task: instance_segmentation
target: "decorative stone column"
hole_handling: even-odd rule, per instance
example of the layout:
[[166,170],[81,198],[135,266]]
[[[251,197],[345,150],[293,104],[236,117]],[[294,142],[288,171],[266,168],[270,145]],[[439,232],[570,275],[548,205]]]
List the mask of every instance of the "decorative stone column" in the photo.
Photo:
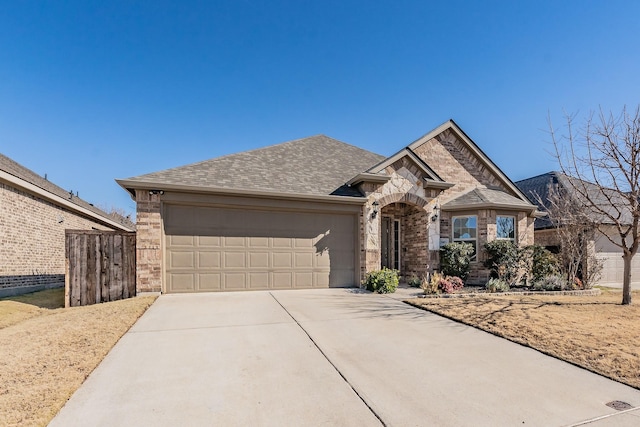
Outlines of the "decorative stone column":
[[161,205],[159,194],[152,194],[147,190],[136,190],[137,215],[136,252],[137,257],[136,264],[136,287],[137,292],[160,292],[162,289],[162,258]]

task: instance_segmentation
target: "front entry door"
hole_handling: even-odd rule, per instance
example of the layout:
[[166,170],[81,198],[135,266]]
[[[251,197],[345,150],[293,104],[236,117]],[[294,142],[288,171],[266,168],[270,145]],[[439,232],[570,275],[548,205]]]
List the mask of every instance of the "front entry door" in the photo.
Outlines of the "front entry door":
[[383,217],[381,224],[382,229],[381,232],[381,266],[386,268],[399,270],[400,261],[399,240],[400,229],[399,228],[399,220],[393,220],[388,217]]
[[391,231],[391,219],[387,217],[382,217],[381,250],[381,267],[392,268],[391,263],[391,250],[390,250],[392,246],[391,241],[392,232]]

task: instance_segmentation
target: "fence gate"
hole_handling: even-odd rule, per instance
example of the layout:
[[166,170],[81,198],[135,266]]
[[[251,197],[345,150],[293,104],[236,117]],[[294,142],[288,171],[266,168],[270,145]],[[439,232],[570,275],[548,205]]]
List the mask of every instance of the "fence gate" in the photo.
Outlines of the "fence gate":
[[136,236],[134,232],[90,230],[65,230],[65,255],[66,259],[65,286],[65,307],[81,306],[123,299],[135,296],[136,288]]

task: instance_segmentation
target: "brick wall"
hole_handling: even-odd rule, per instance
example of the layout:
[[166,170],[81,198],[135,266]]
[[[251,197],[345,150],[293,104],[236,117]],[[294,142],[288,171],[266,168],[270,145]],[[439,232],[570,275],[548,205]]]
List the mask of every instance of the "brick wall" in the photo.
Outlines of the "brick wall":
[[93,229],[110,230],[112,229],[89,218],[7,184],[0,182],[0,289],[35,286],[47,287],[64,285],[65,263],[65,229]]
[[150,194],[148,190],[136,190],[137,220],[137,234],[136,245],[137,255],[136,276],[137,292],[161,292],[162,288],[162,243],[161,220],[161,207],[160,196],[156,194]]

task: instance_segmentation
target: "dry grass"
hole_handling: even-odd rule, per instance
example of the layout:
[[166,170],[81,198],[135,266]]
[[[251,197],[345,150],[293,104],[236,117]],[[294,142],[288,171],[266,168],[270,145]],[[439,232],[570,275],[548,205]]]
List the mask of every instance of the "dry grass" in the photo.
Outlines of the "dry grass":
[[153,302],[156,297],[141,297],[90,306],[61,309],[64,290],[45,291],[26,296],[0,300],[0,421],[1,425],[42,426],[48,423],[121,337]]
[[[530,347],[640,389],[640,305],[621,306],[621,291],[604,289],[602,295],[585,297],[569,296],[505,296],[461,298],[415,299],[407,301],[414,305]],[[640,302],[640,291],[634,291],[633,298]]]

